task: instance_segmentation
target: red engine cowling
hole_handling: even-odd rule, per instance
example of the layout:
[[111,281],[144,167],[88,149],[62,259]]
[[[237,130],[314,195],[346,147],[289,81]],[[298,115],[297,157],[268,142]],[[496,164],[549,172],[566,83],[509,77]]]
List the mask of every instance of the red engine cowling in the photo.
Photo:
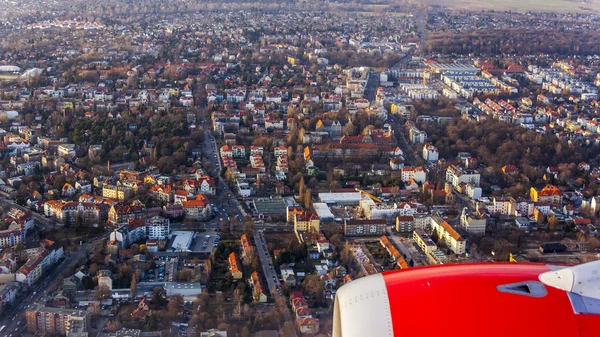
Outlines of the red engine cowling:
[[363,337],[367,336],[390,337],[418,336],[475,337],[596,337],[600,335],[600,260],[575,267],[559,267],[540,264],[496,263],[447,265],[415,268],[368,276],[348,283],[338,290],[335,301],[333,337]]

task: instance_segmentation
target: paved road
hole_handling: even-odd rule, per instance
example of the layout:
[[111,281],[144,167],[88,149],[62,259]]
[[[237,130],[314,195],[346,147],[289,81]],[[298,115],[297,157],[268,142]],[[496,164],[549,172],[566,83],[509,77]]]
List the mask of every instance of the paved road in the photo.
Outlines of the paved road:
[[25,329],[25,324],[20,322],[25,321],[25,312],[27,307],[37,302],[44,296],[57,289],[62,279],[62,273],[66,270],[72,268],[82,260],[87,259],[87,254],[93,250],[100,242],[100,240],[107,235],[102,234],[83,245],[79,250],[68,254],[60,264],[53,268],[51,272],[43,277],[30,289],[29,294],[24,294],[14,301],[18,305],[5,313],[4,317],[0,321],[0,325],[7,325],[2,335],[3,337],[11,334],[14,336],[21,336],[20,332]]
[[377,89],[379,85],[379,79],[380,81],[379,73],[370,70],[369,75],[366,86],[364,91],[363,96],[371,102],[375,101],[375,96],[377,92]]
[[453,191],[453,195],[454,195],[459,207],[458,208],[459,212],[462,212],[463,208],[463,207],[467,207],[467,210],[470,211],[474,210],[474,207],[470,199],[465,195],[458,193],[455,191]]
[[408,258],[406,258],[407,263],[411,260],[415,261],[415,266],[417,262],[413,257],[413,256],[409,250],[404,244],[399,236],[397,236],[395,232],[392,231],[391,226],[387,226],[389,227],[386,227],[387,236],[391,239],[394,244],[399,250],[399,251]]
[[[230,216],[236,216],[239,222],[242,223],[245,216],[246,215],[238,201],[230,189],[225,180],[224,177],[219,177],[217,185],[217,193],[225,200],[221,206],[217,213],[228,222],[230,222]],[[215,138],[210,133],[210,125],[206,121],[203,126],[205,139],[204,140],[205,153],[206,157],[212,164],[214,168],[214,176],[220,176],[222,169],[221,159]]]
[[255,232],[254,237],[255,244],[257,248],[257,253],[262,265],[263,269],[263,273],[266,279],[269,288],[271,293],[275,293],[280,286],[280,282],[276,271],[273,266],[273,261],[266,247],[266,242],[264,239],[263,232],[259,230]]
[[22,211],[30,213],[35,221],[36,224],[40,226],[44,230],[52,230],[56,228],[56,226],[61,226],[63,225],[56,222],[49,218],[47,218],[43,215],[34,212],[28,208],[18,205],[14,201],[6,199],[0,199],[0,204],[4,204],[13,207]]
[[399,145],[404,154],[405,160],[406,163],[414,167],[417,163],[417,156],[412,145],[408,143],[405,137],[404,138],[404,133],[402,129],[402,123],[398,119],[398,115],[388,114],[388,120],[392,127],[394,131],[394,135],[396,136]]

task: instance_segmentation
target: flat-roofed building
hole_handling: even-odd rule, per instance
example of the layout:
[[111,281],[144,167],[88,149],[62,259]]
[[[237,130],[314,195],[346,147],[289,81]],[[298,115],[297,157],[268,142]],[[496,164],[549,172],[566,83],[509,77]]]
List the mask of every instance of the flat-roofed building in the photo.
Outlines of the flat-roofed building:
[[421,249],[421,250],[427,254],[437,249],[437,245],[431,239],[423,230],[417,229],[413,231],[413,239]]
[[285,215],[287,212],[287,204],[284,199],[280,196],[274,196],[267,198],[253,198],[253,204],[259,217],[266,217],[276,215]]
[[133,194],[133,188],[121,185],[115,185],[105,184],[102,189],[102,196],[106,198],[114,199],[119,200],[126,200],[130,198]]
[[327,204],[334,204],[346,206],[357,206],[360,204],[361,196],[361,192],[341,192],[339,193],[319,193],[318,196],[320,201]]
[[346,220],[344,223],[344,234],[347,236],[380,236],[386,233],[386,225],[387,223],[385,219],[362,219],[360,220]]
[[193,241],[196,236],[196,232],[188,231],[173,231],[171,235],[171,239],[172,241],[171,246],[167,249],[168,251],[179,252],[179,251],[184,252],[189,252]]
[[396,230],[399,232],[406,232],[410,233],[411,232],[415,229],[415,225],[414,224],[415,220],[414,216],[410,215],[406,215],[408,216],[397,216],[396,221]]
[[83,310],[62,309],[58,308],[46,307],[38,304],[26,312],[27,328],[28,331],[33,333],[50,334],[50,335],[55,334],[66,336],[71,330],[71,326],[77,325],[79,330],[88,331],[90,316],[88,312]]

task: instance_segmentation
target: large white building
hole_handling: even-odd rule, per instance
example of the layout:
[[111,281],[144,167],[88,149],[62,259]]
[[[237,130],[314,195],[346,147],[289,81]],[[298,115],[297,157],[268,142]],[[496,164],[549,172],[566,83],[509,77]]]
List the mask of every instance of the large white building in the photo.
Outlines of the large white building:
[[506,215],[513,215],[514,213],[512,209],[513,199],[509,197],[493,197],[492,202],[488,204],[486,204],[486,208],[489,213],[493,215],[495,214]]
[[409,129],[409,135],[410,141],[414,144],[420,143],[424,143],[427,139],[427,133],[418,129],[418,128],[417,128],[413,126]]
[[147,239],[167,240],[170,232],[170,221],[168,218],[164,218],[159,216],[153,216],[153,217],[146,219],[146,223],[145,227]]
[[434,161],[432,162],[438,161],[439,157],[439,152],[437,148],[429,143],[428,143],[423,146],[423,158],[428,161]]
[[469,213],[464,210],[461,215],[460,220],[461,224],[469,234],[476,235],[485,235],[486,228],[487,222],[485,215],[481,214]]
[[468,183],[466,187],[466,193],[468,197],[474,200],[478,200],[481,199],[482,195],[482,189],[479,187],[478,187],[471,183]]
[[129,221],[129,223],[114,230],[110,235],[110,240],[120,242],[124,247],[128,247],[133,243],[140,240],[145,240],[149,239],[154,240],[167,240],[170,232],[170,223],[169,219],[158,216],[156,216],[146,219],[137,219]]
[[342,192],[340,193],[319,193],[318,195],[321,202],[328,204],[334,204],[352,206],[356,206],[360,204],[361,198],[361,192]]
[[415,182],[419,183],[423,183],[427,180],[426,174],[422,167],[404,167],[401,172],[401,180],[406,183],[410,181],[412,178]]
[[455,254],[460,255],[465,254],[466,250],[466,240],[451,227],[447,222],[442,219],[438,217],[432,217],[431,226],[432,224],[432,230],[438,232],[438,238],[443,239],[449,249]]
[[465,170],[455,165],[452,165],[447,168],[446,175],[446,180],[451,183],[454,188],[458,187],[460,183],[471,184],[478,188],[480,184],[480,174],[475,171]]

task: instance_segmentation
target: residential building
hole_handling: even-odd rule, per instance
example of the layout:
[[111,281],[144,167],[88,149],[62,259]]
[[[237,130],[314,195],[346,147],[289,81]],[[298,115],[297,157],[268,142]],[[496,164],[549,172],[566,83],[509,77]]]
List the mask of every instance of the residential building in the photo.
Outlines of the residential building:
[[474,200],[478,200],[481,199],[482,195],[482,189],[479,187],[478,187],[471,183],[470,183],[466,185],[466,193],[468,197]]
[[112,274],[110,270],[100,270],[98,273],[98,287],[104,286],[111,290],[113,289]]
[[245,234],[244,233],[241,237],[240,241],[242,249],[242,257],[245,257],[247,252],[252,248],[254,247],[250,242],[248,236]]
[[563,194],[556,186],[548,184],[545,187],[538,191],[535,187],[531,187],[530,192],[530,197],[533,202],[538,202],[556,204],[560,205],[562,202]]
[[86,202],[61,202],[54,200],[49,200],[44,205],[44,214],[49,217],[55,217],[58,222],[74,224],[79,220],[80,220],[82,224],[97,224],[107,219],[109,209],[109,205],[104,203]]
[[420,247],[423,252],[427,254],[435,250],[437,250],[437,245],[431,240],[430,236],[426,234],[423,230],[419,229],[415,229],[413,232],[413,239],[418,246]]
[[27,230],[20,225],[14,225],[10,224],[6,230],[0,230],[0,248],[12,247],[20,243],[25,241]]
[[485,235],[486,227],[487,223],[487,219],[484,214],[481,214],[464,212],[461,215],[460,220],[461,224],[469,234],[481,236]]
[[454,188],[458,188],[460,183],[471,184],[479,188],[480,182],[480,175],[478,172],[471,170],[466,170],[459,167],[455,165],[452,165],[447,168],[446,173],[446,181],[450,182]]
[[171,185],[155,185],[150,188],[148,192],[157,200],[167,203],[172,202],[173,200],[174,193],[173,189]]
[[222,331],[215,329],[211,329],[209,330],[201,333],[200,336],[201,337],[227,337],[227,331]]
[[90,181],[86,180],[80,180],[76,182],[75,185],[76,190],[80,193],[91,193],[92,189],[92,185]]
[[73,196],[77,191],[71,184],[67,183],[65,183],[62,188],[62,196],[67,197]]
[[9,282],[5,284],[0,284],[0,313],[3,313],[4,309],[9,305],[13,303],[15,299],[20,286],[20,283],[14,282]]
[[396,263],[400,268],[401,269],[405,269],[409,267],[408,264],[402,255],[394,245],[388,238],[388,237],[384,235],[380,237],[379,241],[381,245],[385,248],[389,255],[393,258]]
[[190,219],[203,220],[208,218],[211,214],[211,208],[208,200],[203,194],[199,194],[194,198],[181,203],[182,205],[185,217]]
[[87,332],[90,325],[90,316],[88,312],[84,310],[61,309],[59,308],[45,307],[39,304],[26,311],[26,326],[28,331],[32,333],[53,334],[68,336],[72,328],[76,325],[85,332]]
[[249,281],[252,289],[252,295],[253,299],[255,302],[264,303],[267,301],[267,296],[262,285],[262,282],[257,272],[255,272],[257,271],[253,272]]
[[129,247],[134,242],[142,240],[166,240],[169,238],[170,230],[170,220],[159,216],[154,216],[147,219],[131,219],[126,224],[112,231],[109,238],[113,242],[119,242],[125,248]]
[[294,223],[294,230],[296,233],[300,231],[317,233],[320,232],[320,220],[317,214],[313,212],[307,211],[303,211],[305,212],[295,214]]
[[241,267],[241,265],[237,256],[235,252],[232,252],[229,256],[228,261],[229,259],[229,269],[231,273],[234,280],[238,280],[242,279],[243,275],[243,271]]
[[514,211],[512,207],[514,200],[510,197],[497,197],[495,195],[492,199],[492,203],[486,205],[486,208],[489,213],[493,215],[513,215]]
[[62,144],[57,147],[57,152],[58,156],[63,157],[74,157],[76,156],[75,149],[75,144]]
[[130,187],[121,185],[117,185],[105,184],[102,188],[102,197],[118,200],[127,200],[131,198],[133,194],[133,189]]
[[357,220],[345,220],[344,225],[344,234],[347,236],[380,236],[386,233],[386,226],[387,222],[386,219],[366,219],[362,220],[355,219]]
[[39,280],[43,272],[43,261],[48,252],[43,252],[36,257],[28,259],[28,260],[16,273],[16,281],[26,284],[30,287]]
[[169,236],[170,232],[170,219],[159,216],[152,216],[152,217],[145,219],[145,226],[146,238],[150,240],[167,240]]
[[122,202],[112,205],[108,213],[108,219],[111,223],[116,224],[122,224],[127,223],[131,220],[138,219],[146,219],[146,208],[144,204],[136,200],[130,203]]
[[183,189],[189,193],[197,193],[213,195],[216,193],[216,187],[214,179],[211,177],[199,177],[196,179],[192,179],[184,181]]
[[466,251],[466,240],[459,234],[446,222],[442,220],[441,222],[437,219],[432,218],[432,230],[438,231],[438,237],[444,241],[449,249],[455,254],[459,255],[463,255]]
[[412,232],[415,228],[415,219],[413,215],[405,215],[407,216],[401,215],[403,216],[397,216],[396,221],[396,230],[399,232],[404,233],[408,233]]
[[417,128],[413,126],[409,128],[409,138],[411,142],[411,143],[415,144],[420,143],[424,143],[427,139],[427,133],[418,129],[419,128]]
[[319,330],[319,322],[311,316],[312,317],[301,317],[297,318],[296,323],[300,332],[304,334],[316,334]]
[[423,148],[422,153],[423,157],[426,161],[437,162],[439,158],[439,152],[437,148],[429,143],[428,143],[423,146]]
[[232,156],[235,158],[245,158],[246,156],[246,150],[244,146],[242,145],[233,145],[232,150]]

